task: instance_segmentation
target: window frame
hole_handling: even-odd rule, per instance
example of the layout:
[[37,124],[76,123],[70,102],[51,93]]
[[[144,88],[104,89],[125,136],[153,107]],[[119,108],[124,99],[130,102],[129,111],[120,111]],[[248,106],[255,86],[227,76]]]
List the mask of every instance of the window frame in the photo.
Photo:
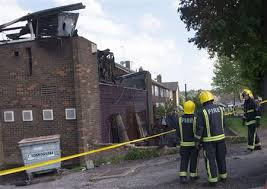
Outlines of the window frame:
[[[76,108],[66,108],[65,111],[65,119],[68,120],[76,120],[77,119]],[[68,116],[68,113],[67,112],[71,110],[74,110],[74,118],[70,118],[66,116]]]
[[[33,111],[31,110],[23,110],[22,113],[22,118],[23,122],[32,122],[33,120]],[[25,112],[30,112],[31,113],[30,116],[31,114],[31,119],[27,120],[25,120],[24,113],[27,113]]]
[[[42,111],[43,115],[43,121],[53,121],[54,120],[53,109],[45,109]],[[51,112],[51,118],[45,118],[45,112]]]
[[[15,120],[14,115],[14,111],[4,111],[4,122],[8,122],[6,123],[10,122],[14,122]],[[12,120],[6,120],[6,115],[7,113],[11,113],[12,115]]]

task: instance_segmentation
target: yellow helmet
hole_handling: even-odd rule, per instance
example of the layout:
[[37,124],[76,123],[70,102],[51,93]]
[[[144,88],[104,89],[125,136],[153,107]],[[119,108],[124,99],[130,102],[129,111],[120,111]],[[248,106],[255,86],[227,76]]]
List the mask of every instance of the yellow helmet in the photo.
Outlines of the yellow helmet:
[[201,104],[205,104],[204,103],[209,101],[214,100],[214,97],[212,93],[208,91],[203,91],[199,94],[201,95],[199,96]]
[[247,94],[250,98],[254,98],[252,91],[248,89],[244,89],[242,93],[243,98],[244,98],[244,94]]
[[190,101],[186,101],[184,104],[184,113],[187,114],[194,114],[195,110],[195,103],[193,101],[189,100]]

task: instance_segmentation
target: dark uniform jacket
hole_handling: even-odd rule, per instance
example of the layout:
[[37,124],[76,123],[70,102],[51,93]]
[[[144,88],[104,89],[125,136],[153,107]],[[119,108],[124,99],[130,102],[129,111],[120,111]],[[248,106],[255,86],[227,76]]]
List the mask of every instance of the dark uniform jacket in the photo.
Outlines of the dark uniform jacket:
[[244,105],[244,111],[245,121],[245,125],[247,125],[247,126],[255,124],[257,122],[257,118],[259,120],[261,117],[260,109],[258,104],[253,100],[255,99],[250,98],[247,100],[245,100]]
[[179,127],[177,130],[178,137],[180,138],[180,146],[195,146],[194,137],[196,126],[196,117],[192,114],[186,114],[181,117],[180,117],[178,122]]
[[198,113],[197,122],[196,132],[195,137],[197,140],[201,140],[204,142],[209,142],[222,140],[225,138],[224,129],[224,113],[222,108],[217,105],[210,102],[209,102],[205,104],[202,110]]

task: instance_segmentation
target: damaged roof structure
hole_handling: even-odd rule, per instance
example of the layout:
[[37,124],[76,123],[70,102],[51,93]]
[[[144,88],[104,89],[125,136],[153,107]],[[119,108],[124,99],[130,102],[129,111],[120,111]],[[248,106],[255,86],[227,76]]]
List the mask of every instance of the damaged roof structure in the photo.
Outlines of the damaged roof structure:
[[[76,24],[78,19],[79,13],[69,12],[75,10],[84,9],[85,7],[81,2],[76,4],[72,4],[68,5],[44,10],[28,14],[20,18],[14,20],[10,22],[0,25],[0,33],[4,32],[8,32],[10,33],[5,35],[7,39],[0,41],[0,44],[3,44],[13,42],[32,40],[40,38],[58,37],[77,36]],[[18,23],[28,22],[23,26],[18,26],[17,27]]]

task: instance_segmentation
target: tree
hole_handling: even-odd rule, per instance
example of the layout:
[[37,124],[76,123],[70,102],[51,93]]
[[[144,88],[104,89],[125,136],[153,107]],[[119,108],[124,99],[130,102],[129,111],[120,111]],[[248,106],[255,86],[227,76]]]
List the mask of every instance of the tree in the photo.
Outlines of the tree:
[[161,104],[157,107],[156,108],[156,109],[155,113],[156,117],[160,117],[161,118],[167,116],[167,115],[172,113],[178,110],[177,109],[177,108],[175,104],[172,100],[167,101],[164,105],[162,105]]
[[184,102],[185,102],[185,98],[183,94],[182,96],[180,93],[179,98],[179,105],[183,106]]
[[190,38],[189,41],[195,44],[199,49],[206,48],[211,56],[217,55],[221,56],[225,55],[231,59],[240,62],[240,67],[241,77],[249,80],[253,82],[255,89],[259,89],[261,83],[265,74],[267,74],[267,47],[264,41],[265,32],[264,31],[264,23],[267,24],[267,19],[263,16],[265,11],[265,1],[263,0],[214,0],[181,0],[178,12],[181,13],[181,20],[185,23],[188,30],[196,30],[194,37]]
[[234,100],[235,103],[235,97],[239,96],[239,91],[241,87],[249,85],[248,84],[248,83],[241,79],[240,62],[231,60],[227,57],[225,56],[221,56],[220,58],[219,56],[214,66],[214,72],[215,76],[212,78],[213,82],[212,85],[215,89],[217,91],[224,92],[222,93],[229,94],[233,94]]
[[213,71],[215,75],[212,79],[213,81],[212,86],[216,88],[215,89],[225,93],[234,93],[238,92],[241,87],[245,85],[241,77],[240,67],[240,63],[236,61],[231,61],[228,57],[224,56],[220,56],[215,63],[214,67],[214,71]]
[[[202,90],[189,90],[187,93],[187,100],[189,100],[193,101],[196,105],[196,110],[197,110],[201,107],[200,98],[199,100],[199,95],[201,91]],[[184,94],[184,92],[181,92],[181,94]],[[183,104],[182,105],[183,107]]]

